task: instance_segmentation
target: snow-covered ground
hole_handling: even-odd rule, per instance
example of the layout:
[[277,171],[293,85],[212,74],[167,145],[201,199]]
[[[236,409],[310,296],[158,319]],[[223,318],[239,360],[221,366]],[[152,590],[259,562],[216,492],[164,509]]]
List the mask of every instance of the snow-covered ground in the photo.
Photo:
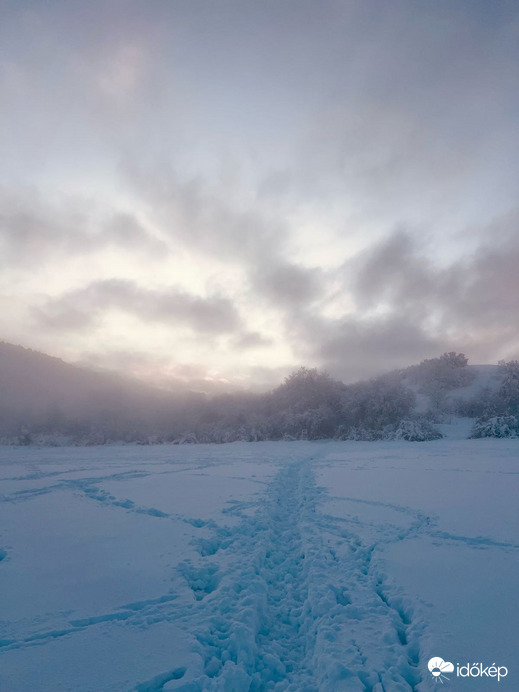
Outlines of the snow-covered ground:
[[507,677],[461,677],[447,672],[446,689],[469,691],[519,690],[518,516],[519,446],[517,440],[466,440],[453,425],[451,438],[427,443],[390,442],[238,443],[227,445],[37,449],[0,447],[0,690],[7,692],[128,692],[289,690],[295,692],[428,692],[444,682],[429,673],[426,663],[434,656],[460,665],[507,666]]

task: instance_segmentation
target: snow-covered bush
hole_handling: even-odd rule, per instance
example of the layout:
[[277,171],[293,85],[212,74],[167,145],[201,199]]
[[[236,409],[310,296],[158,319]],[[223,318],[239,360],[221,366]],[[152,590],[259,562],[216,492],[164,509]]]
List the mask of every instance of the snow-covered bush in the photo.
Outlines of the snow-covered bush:
[[440,439],[444,436],[427,421],[422,419],[415,420],[407,419],[403,419],[399,424],[393,434],[393,439],[401,439],[409,441],[428,441]]
[[360,441],[390,440],[401,439],[409,441],[427,441],[443,438],[442,434],[427,421],[423,419],[416,420],[404,419],[397,424],[384,426],[377,429],[354,426],[348,429],[342,426],[337,431],[334,439]]
[[187,433],[173,440],[173,444],[177,445],[186,444],[198,444],[199,441],[194,433]]
[[356,441],[372,441],[378,439],[375,431],[357,427],[352,427],[347,436],[342,439],[346,439]]
[[72,437],[58,433],[40,433],[32,437],[31,444],[46,447],[61,447],[73,445],[74,441]]
[[495,416],[486,420],[482,419],[477,420],[471,432],[471,438],[481,438],[485,437],[504,438],[515,438],[519,436],[519,416]]

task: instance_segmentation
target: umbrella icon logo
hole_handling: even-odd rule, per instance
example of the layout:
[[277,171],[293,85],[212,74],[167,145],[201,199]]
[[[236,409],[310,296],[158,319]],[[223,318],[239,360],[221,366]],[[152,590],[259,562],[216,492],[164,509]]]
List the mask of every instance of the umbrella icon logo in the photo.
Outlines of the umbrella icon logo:
[[444,661],[441,657],[434,657],[429,660],[428,664],[428,668],[436,682],[439,681],[443,684],[443,679],[448,680],[449,679],[444,673],[451,673],[454,671],[454,667],[453,663]]

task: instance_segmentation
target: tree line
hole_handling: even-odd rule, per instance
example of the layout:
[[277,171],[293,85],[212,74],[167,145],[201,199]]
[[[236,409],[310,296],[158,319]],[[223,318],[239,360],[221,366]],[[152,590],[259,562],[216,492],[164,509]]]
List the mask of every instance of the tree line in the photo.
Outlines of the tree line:
[[[519,362],[513,361],[499,364],[499,386],[492,390],[476,392],[473,397],[457,398],[455,392],[469,386],[475,376],[463,354],[451,352],[398,371],[354,384],[345,384],[316,368],[301,367],[286,377],[280,385],[267,393],[235,393],[211,397],[192,392],[176,398],[161,397],[148,406],[101,405],[92,407],[83,415],[70,415],[55,401],[48,409],[37,412],[0,410],[2,425],[2,442],[22,444],[101,444],[120,441],[142,443],[220,443],[233,441],[347,439],[357,440],[404,439],[415,441],[435,439],[442,436],[433,425],[447,415],[466,415],[479,418],[474,435],[514,436],[514,430],[519,431]],[[426,408],[418,405],[418,399],[427,403]]]

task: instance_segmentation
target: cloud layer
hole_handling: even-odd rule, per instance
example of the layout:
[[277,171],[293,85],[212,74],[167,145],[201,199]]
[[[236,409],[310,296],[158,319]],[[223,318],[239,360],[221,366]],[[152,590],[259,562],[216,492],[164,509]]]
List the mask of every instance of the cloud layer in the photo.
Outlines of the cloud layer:
[[473,363],[519,357],[519,273],[517,91],[519,10],[514,2],[410,3],[404,0],[386,5],[375,0],[316,4],[264,3],[130,3],[111,2],[54,4],[8,3],[0,30],[0,94],[7,105],[0,114],[0,282],[1,326],[5,338],[70,359],[159,377],[243,386],[270,382],[302,363],[320,366],[349,381],[453,350],[465,351]]
[[240,328],[240,318],[232,303],[228,299],[215,296],[204,298],[187,294],[176,289],[162,290],[153,290],[142,288],[131,282],[119,280],[109,280],[92,283],[81,289],[67,293],[56,299],[48,299],[43,306],[34,310],[34,315],[40,327],[54,329],[59,331],[70,330],[90,329],[95,326],[101,316],[112,310],[119,310],[136,316],[143,322],[152,321],[179,326],[187,326],[201,335],[235,332]]

